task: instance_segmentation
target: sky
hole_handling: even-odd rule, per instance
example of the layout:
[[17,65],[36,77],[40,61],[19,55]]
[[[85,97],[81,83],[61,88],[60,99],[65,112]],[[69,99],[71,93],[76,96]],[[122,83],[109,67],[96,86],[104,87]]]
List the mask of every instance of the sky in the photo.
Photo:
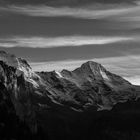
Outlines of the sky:
[[108,70],[121,76],[128,80],[133,84],[140,85],[140,2],[137,0],[0,0],[0,50],[4,50],[10,53],[12,53],[19,57],[25,58],[30,64],[35,71],[50,71],[54,70],[59,71],[66,69],[72,70],[79,66],[83,63],[90,60],[98,62],[105,66]]

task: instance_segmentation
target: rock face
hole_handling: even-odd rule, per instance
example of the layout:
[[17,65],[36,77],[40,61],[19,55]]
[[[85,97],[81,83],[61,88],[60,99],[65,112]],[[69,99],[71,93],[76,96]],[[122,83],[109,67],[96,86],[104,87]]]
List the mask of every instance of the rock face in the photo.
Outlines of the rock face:
[[[110,138],[116,140],[125,139],[127,140],[133,131],[121,130],[117,125],[125,122],[123,117],[127,118],[126,124],[133,119],[133,123],[138,119],[134,119],[132,114],[137,113],[140,117],[138,109],[139,108],[138,92],[134,86],[124,79],[108,71],[101,65],[95,62],[90,61],[85,63],[78,68],[72,71],[64,70],[60,72],[53,71],[51,72],[33,72],[26,60],[14,56],[5,52],[0,52],[0,111],[5,112],[0,120],[0,133],[4,131],[5,132],[1,139],[33,139],[52,139],[50,140],[63,139],[67,140],[76,139],[96,139],[104,140]],[[132,136],[133,139],[140,138],[140,133],[134,130],[134,136],[138,135],[136,138]],[[10,119],[13,116],[12,122],[5,123],[5,116]],[[15,132],[10,133],[7,128],[10,123],[10,128],[15,130]]]
[[39,73],[38,74],[43,80],[47,86],[51,86],[52,87],[47,90],[52,93],[51,95],[55,101],[56,102],[62,105],[68,105],[72,109],[79,111],[82,111],[87,109],[93,107],[97,110],[103,110],[105,109],[110,110],[113,106],[114,105],[119,102],[125,102],[130,99],[135,98],[135,94],[133,86],[127,81],[120,77],[107,71],[104,67],[97,63],[93,62],[88,62],[83,64],[80,68],[78,68],[73,71],[64,70],[59,73],[54,71],[49,73],[45,72]]

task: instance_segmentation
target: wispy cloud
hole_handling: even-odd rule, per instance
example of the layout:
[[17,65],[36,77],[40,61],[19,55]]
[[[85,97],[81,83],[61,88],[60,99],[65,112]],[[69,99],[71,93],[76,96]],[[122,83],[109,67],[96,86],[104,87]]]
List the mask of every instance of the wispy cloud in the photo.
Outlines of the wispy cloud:
[[0,46],[3,47],[8,47],[6,48],[13,47],[22,47],[39,48],[46,48],[59,47],[63,47],[63,46],[67,47],[76,46],[88,45],[99,44],[97,45],[108,44],[118,42],[133,40],[133,38],[129,37],[112,37],[94,36],[78,36],[74,35],[76,36],[72,36],[54,37],[21,37],[14,37],[10,38],[0,39]]
[[62,17],[66,16],[67,17],[81,18],[88,19],[97,19],[109,17],[125,14],[130,13],[140,8],[137,6],[130,7],[126,8],[121,8],[115,7],[117,8],[111,8],[107,9],[99,10],[93,8],[93,9],[88,7],[82,8],[84,7],[78,8],[62,7],[56,8],[58,7],[52,7],[44,5],[34,6],[28,5],[22,6],[18,6],[10,5],[12,6],[4,7],[0,7],[0,10],[3,11],[11,12],[26,15],[31,16],[48,17]]
[[[121,76],[130,81],[131,83],[136,84],[140,84],[140,56],[130,55],[129,56],[115,57],[102,58],[98,58],[90,59],[90,61],[94,61],[102,64],[108,70]],[[47,62],[31,63],[33,70],[38,71],[53,71],[51,70],[61,71],[63,69],[73,70],[78,67],[83,63],[87,61],[89,61],[89,59],[85,59],[87,60],[73,60],[55,61]]]

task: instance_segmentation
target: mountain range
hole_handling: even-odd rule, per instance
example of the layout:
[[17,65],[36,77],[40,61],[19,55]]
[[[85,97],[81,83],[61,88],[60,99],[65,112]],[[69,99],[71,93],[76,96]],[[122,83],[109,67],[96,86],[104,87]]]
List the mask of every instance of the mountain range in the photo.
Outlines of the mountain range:
[[89,61],[83,64],[78,68],[72,71],[66,70],[65,69],[60,72],[56,71],[46,72],[34,72],[26,60],[19,58],[13,55],[0,50],[0,116],[0,138],[3,140],[15,140],[34,139],[41,140],[45,139],[52,140],[62,139],[69,140],[73,139],[90,140],[129,140],[140,140],[140,124],[139,120],[140,114],[140,104],[139,95],[140,87],[133,85],[129,82],[121,77],[106,70],[102,65],[92,61]]

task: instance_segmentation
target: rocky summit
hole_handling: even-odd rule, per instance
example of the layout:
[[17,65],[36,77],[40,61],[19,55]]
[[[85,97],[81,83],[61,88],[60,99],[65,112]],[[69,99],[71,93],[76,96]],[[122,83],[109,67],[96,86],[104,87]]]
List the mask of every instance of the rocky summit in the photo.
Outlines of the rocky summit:
[[133,85],[121,77],[106,70],[102,65],[92,61],[89,61],[83,64],[78,68],[72,71],[64,70],[60,72],[55,71],[49,72],[34,72],[26,60],[7,53],[3,51],[0,51],[0,139],[5,140],[18,140],[31,139],[44,140],[42,139],[51,140],[70,140],[74,139],[89,140],[129,140],[140,140],[140,124],[139,120],[140,114],[139,87]]

